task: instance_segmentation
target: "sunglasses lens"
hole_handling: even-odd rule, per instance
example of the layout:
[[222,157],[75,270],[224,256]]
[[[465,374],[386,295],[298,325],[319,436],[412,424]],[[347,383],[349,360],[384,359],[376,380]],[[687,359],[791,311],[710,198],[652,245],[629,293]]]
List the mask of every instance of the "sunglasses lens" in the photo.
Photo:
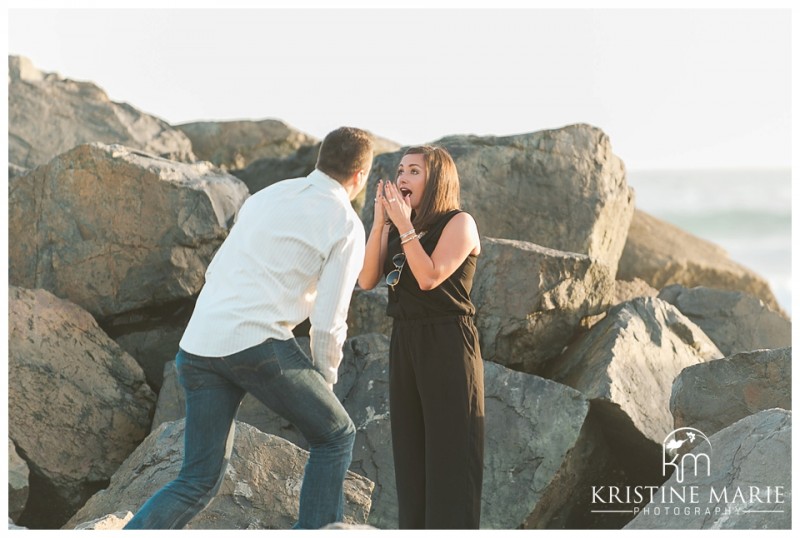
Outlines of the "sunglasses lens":
[[406,259],[405,254],[401,252],[397,254],[392,258],[392,262],[396,268],[387,275],[386,280],[387,285],[393,288],[399,281],[402,270]]
[[400,275],[400,271],[396,269],[392,271],[387,275],[386,280],[387,285],[391,286],[395,286],[399,281]]

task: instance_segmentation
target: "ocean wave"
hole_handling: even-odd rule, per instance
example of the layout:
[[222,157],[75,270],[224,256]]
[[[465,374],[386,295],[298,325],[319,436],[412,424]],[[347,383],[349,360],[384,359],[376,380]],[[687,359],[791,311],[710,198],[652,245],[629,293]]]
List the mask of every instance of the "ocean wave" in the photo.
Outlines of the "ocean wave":
[[791,238],[791,211],[765,211],[746,209],[729,208],[724,210],[695,212],[658,211],[656,216],[673,224],[691,233],[702,236],[710,235],[717,236],[740,235],[777,236]]
[[791,212],[791,169],[766,169],[762,170],[682,170],[628,171],[627,180],[636,193],[636,206],[648,212],[674,212],[697,213],[715,212],[724,210],[766,212]]

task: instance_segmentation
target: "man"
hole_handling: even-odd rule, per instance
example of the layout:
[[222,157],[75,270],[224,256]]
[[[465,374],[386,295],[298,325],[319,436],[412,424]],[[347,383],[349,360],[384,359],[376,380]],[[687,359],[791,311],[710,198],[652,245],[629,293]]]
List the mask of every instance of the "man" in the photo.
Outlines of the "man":
[[[310,443],[310,453],[301,490],[297,528],[317,528],[343,519],[343,482],[351,457],[356,428],[333,392],[346,334],[346,318],[351,295],[364,258],[364,227],[350,204],[367,182],[373,155],[372,136],[359,129],[343,127],[328,134],[323,141],[315,170],[307,177],[281,181],[251,196],[242,206],[235,224],[206,271],[206,281],[179,347],[176,362],[178,378],[186,394],[185,455],[180,475],[147,501],[125,528],[176,529],[183,527],[212,500],[222,482],[233,444],[234,420],[239,404],[247,392],[295,425]],[[292,336],[292,329],[310,315],[311,359],[304,354]]]

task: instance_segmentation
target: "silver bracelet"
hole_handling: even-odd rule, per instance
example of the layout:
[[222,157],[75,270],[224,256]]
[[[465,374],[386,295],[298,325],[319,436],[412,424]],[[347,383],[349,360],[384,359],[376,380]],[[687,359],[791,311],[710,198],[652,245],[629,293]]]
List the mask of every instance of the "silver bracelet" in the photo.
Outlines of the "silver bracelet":
[[417,239],[420,237],[416,234],[406,238],[403,240],[401,240],[400,244],[403,245],[415,239]]
[[401,235],[400,236],[400,237],[401,242],[404,238],[409,236],[415,233],[415,229],[413,227],[412,229],[405,233]]

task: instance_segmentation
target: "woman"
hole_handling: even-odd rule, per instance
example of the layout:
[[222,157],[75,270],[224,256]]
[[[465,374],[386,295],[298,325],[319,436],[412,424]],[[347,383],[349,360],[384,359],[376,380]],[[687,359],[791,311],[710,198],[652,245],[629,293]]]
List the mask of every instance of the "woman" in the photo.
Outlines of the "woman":
[[407,149],[398,167],[395,183],[379,181],[372,230],[367,241],[364,266],[359,276],[359,286],[372,290],[385,274],[389,290],[388,315],[394,318],[390,350],[390,409],[400,528],[479,528],[483,462],[484,415],[483,370],[476,329],[472,319],[475,310],[469,296],[480,247],[478,231],[473,217],[460,210],[460,187],[455,163],[445,149],[428,146]]

